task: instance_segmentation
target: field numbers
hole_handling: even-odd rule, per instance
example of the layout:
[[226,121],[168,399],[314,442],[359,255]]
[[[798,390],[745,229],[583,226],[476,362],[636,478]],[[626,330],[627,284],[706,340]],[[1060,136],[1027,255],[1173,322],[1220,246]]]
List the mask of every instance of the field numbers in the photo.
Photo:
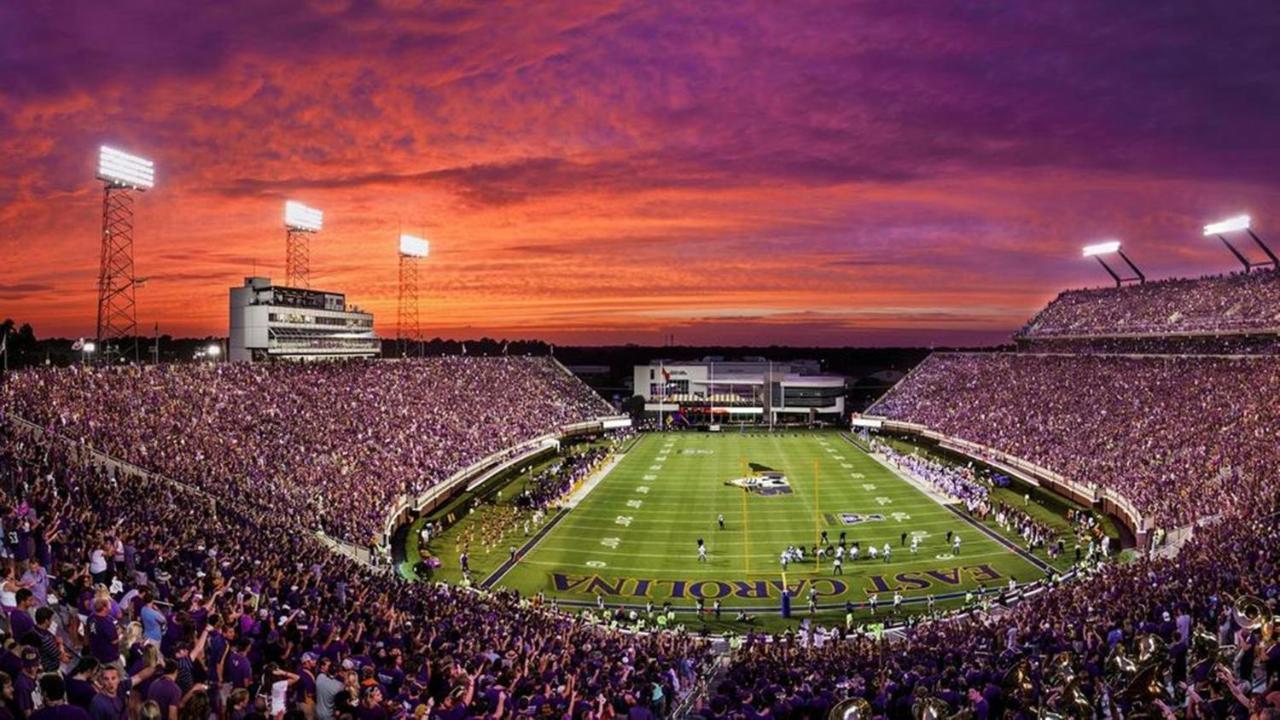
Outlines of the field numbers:
[[874,491],[878,487],[874,484],[870,483],[865,483],[860,487],[867,492]]
[[634,500],[628,500],[626,504],[629,508],[635,509],[639,509],[642,505],[642,501],[633,499]]
[[627,527],[631,524],[633,518],[630,516],[622,516],[620,515],[616,517],[615,523],[622,526]]
[[851,478],[856,479],[864,479],[866,474],[859,472],[851,473]]
[[594,568],[603,568],[607,567],[607,563],[602,561],[594,560],[584,562],[586,566]]
[[658,476],[653,474],[647,474],[643,476],[643,480],[650,481],[654,481],[658,479]]
[[650,490],[650,486],[642,485],[635,488],[635,492],[643,494],[648,494]]
[[883,506],[888,504],[892,504],[891,498],[886,497],[882,496],[878,496],[874,499],[879,505]]
[[897,522],[902,522],[902,521],[910,519],[910,515],[906,513],[902,512],[893,512],[888,516]]
[[619,546],[621,539],[617,537],[611,537],[602,539],[600,544],[611,549],[615,549]]

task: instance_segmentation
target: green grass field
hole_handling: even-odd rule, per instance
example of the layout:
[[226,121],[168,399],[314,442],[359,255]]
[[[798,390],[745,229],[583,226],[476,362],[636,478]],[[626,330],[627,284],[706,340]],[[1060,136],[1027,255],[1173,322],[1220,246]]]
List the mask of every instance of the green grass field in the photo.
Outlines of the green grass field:
[[[598,485],[543,536],[532,539],[518,562],[493,578],[497,585],[558,598],[561,605],[593,605],[599,595],[608,606],[671,602],[676,608],[692,609],[698,597],[720,599],[726,612],[741,607],[759,615],[777,614],[783,580],[780,553],[790,544],[812,547],[823,529],[834,544],[842,531],[862,545],[863,559],[845,563],[843,575],[833,575],[830,559],[792,564],[786,572],[786,584],[793,589],[793,612],[803,617],[811,587],[817,590],[819,606],[833,619],[843,617],[845,601],[861,604],[877,592],[883,614],[895,590],[903,592],[906,609],[924,610],[924,598],[933,593],[940,608],[956,605],[967,589],[1004,587],[1011,577],[1020,583],[1042,578],[1045,571],[925,494],[834,432],[785,434],[691,433],[650,434],[642,437]],[[765,497],[725,483],[750,473],[752,465],[786,473],[792,494]],[[868,546],[892,547],[891,561],[865,559]],[[900,540],[902,533],[922,535],[919,552],[913,556]],[[709,562],[697,562],[696,539],[702,537],[708,546]],[[963,540],[958,556],[945,541],[949,529]],[[843,513],[859,514],[863,521],[847,525],[840,519]],[[717,514],[725,515],[725,530],[717,529]]]

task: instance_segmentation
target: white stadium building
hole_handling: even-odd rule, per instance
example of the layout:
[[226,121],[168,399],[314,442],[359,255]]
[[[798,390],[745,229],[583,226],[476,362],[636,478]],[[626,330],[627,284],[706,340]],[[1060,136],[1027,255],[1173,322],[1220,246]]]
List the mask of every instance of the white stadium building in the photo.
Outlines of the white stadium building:
[[696,361],[657,360],[634,368],[634,392],[645,399],[645,411],[664,422],[676,421],[691,424],[778,424],[824,422],[835,423],[843,419],[845,408],[846,377],[823,373],[818,362],[805,360],[774,362],[756,356],[730,362],[715,356]]
[[346,304],[345,294],[272,285],[268,277],[248,277],[243,286],[230,288],[230,360],[234,362],[274,360],[321,360],[376,357],[380,352],[380,342],[374,332],[372,314]]

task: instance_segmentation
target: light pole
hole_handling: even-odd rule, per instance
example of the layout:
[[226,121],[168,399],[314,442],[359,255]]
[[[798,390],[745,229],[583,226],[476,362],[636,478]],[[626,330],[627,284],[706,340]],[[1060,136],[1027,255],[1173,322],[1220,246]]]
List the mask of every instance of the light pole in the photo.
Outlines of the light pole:
[[397,333],[399,349],[402,357],[406,355],[407,341],[416,342],[421,357],[422,351],[419,315],[418,271],[421,260],[429,255],[429,241],[420,237],[401,233],[399,244],[399,278],[397,316]]
[[133,211],[134,193],[146,191],[154,186],[155,170],[153,161],[102,145],[99,152],[97,178],[104,182],[100,259],[97,288],[98,302],[95,340],[103,345],[103,358],[110,363],[112,345],[116,344],[116,352],[123,357],[118,344],[127,337],[132,337],[134,344],[134,362],[138,361],[136,323],[136,289],[140,282],[134,273],[133,248],[134,215]]
[[291,200],[285,203],[286,251],[286,286],[298,288],[310,288],[309,273],[309,236],[320,231],[322,227],[323,213],[319,210]]
[[[1205,237],[1216,236],[1244,267],[1246,273],[1250,272],[1253,268],[1271,266],[1275,268],[1280,268],[1280,261],[1274,253],[1251,229],[1251,219],[1249,215],[1242,215],[1218,222],[1205,225],[1202,232]],[[1252,262],[1229,241],[1225,236],[1230,233],[1243,231],[1248,234],[1269,259],[1263,262]]]
[[[1145,283],[1145,276],[1121,249],[1121,243],[1116,240],[1112,240],[1085,246],[1082,250],[1082,256],[1086,258],[1093,256],[1113,279],[1118,287],[1126,283]],[[1128,278],[1119,274],[1102,259],[1105,255],[1117,254],[1134,274]]]

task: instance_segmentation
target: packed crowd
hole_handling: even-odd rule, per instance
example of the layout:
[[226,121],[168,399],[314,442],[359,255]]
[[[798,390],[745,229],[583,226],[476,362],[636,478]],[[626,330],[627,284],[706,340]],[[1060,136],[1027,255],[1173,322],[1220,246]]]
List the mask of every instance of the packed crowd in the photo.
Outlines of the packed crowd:
[[1280,460],[1280,367],[1280,358],[1046,356],[1018,354],[945,353],[932,355],[870,409],[870,414],[926,425],[933,430],[991,447],[1057,472],[1071,480],[1116,490],[1159,526],[1172,529],[1219,512],[1220,505],[1238,501],[1243,486],[1253,478],[1272,473]]
[[251,497],[210,499],[163,479],[114,473],[87,463],[81,446],[38,440],[0,419],[0,517],[7,542],[0,564],[6,571],[0,598],[9,631],[0,655],[0,712],[12,720],[83,720],[85,711],[94,720],[242,720],[246,719],[395,720],[399,718],[604,717],[662,715],[690,685],[707,652],[702,642],[677,634],[630,634],[540,608],[511,592],[480,594],[450,586],[407,583],[368,569],[332,552],[299,528],[297,516],[257,502]]
[[85,441],[98,450],[224,498],[259,504],[348,542],[370,546],[383,528],[387,513],[400,495],[414,496],[476,461],[569,424],[612,413],[598,396],[548,358],[510,358],[440,357],[400,362],[175,365],[32,370],[12,377],[0,391],[0,407],[39,425]]
[[602,460],[609,456],[614,449],[609,446],[597,446],[570,453],[532,477],[515,501],[519,508],[533,510],[545,510],[557,504],[580,483],[597,469]]
[[1172,335],[1191,333],[1226,333],[1255,332],[1280,328],[1280,271],[1265,270],[1260,272],[1230,274],[1189,279],[1169,279],[1119,287],[1065,291],[1031,319],[1019,333],[1019,337],[1036,338],[1145,334]]
[[1168,336],[1061,337],[1020,336],[1015,339],[1018,350],[1024,352],[1055,353],[1134,354],[1214,354],[1233,355],[1256,354],[1280,354],[1280,336],[1273,332],[1269,333]]

